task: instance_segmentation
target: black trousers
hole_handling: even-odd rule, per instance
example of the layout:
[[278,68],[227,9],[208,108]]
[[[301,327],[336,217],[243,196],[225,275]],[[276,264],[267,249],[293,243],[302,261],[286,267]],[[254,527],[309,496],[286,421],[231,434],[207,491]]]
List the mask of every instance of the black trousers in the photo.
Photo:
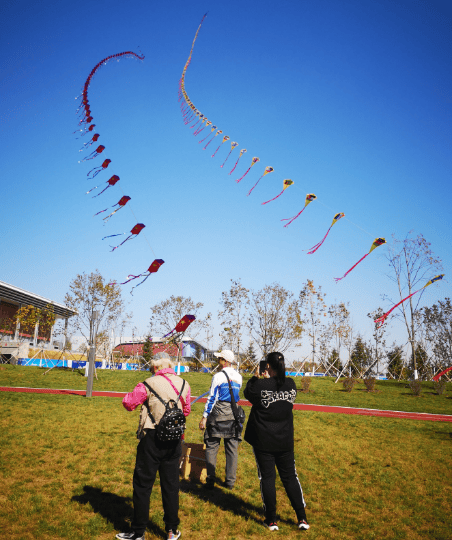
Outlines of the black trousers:
[[275,465],[277,469],[291,504],[297,515],[297,520],[306,520],[305,505],[302,488],[298,478],[295,466],[294,451],[276,452],[263,452],[253,447],[255,457],[258,471],[258,476],[260,481],[261,493],[266,520],[270,522],[276,521],[276,474]]
[[178,517],[179,503],[179,461],[181,454],[181,442],[160,442],[155,435],[155,430],[151,429],[139,443],[137,449],[136,462],[133,479],[133,495],[134,517],[132,523],[132,528],[135,533],[143,536],[149,520],[150,499],[157,472],[159,472],[163,506],[165,527],[166,531],[176,530],[180,521]]

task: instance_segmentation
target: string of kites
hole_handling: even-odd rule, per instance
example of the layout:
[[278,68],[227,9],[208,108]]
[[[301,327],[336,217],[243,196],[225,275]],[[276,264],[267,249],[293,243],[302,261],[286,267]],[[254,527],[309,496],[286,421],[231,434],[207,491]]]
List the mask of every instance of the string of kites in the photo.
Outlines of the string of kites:
[[[191,62],[193,50],[200,30],[207,13],[201,20],[193,40],[189,55],[182,72],[179,84],[179,101],[184,124],[189,125],[189,129],[194,129],[193,133],[195,137],[201,134],[206,128],[210,128],[207,135],[198,141],[200,145],[207,141],[203,148],[204,151],[217,136],[223,135],[220,143],[213,153],[212,158],[216,155],[224,143],[230,141],[230,137],[226,135],[203,114],[198,110],[190,99],[185,89],[185,78],[186,72]],[[126,57],[143,60],[144,56],[131,51],[127,51],[106,57],[98,63],[91,71],[85,83],[81,96],[81,103],[76,113],[80,113],[79,129],[74,133],[81,133],[81,138],[88,134],[92,135],[90,140],[82,145],[81,152],[98,141],[100,133],[92,133],[96,126],[93,122],[88,96],[88,91],[92,78],[99,68],[111,60]],[[119,284],[124,285],[141,277],[145,277],[142,281],[133,287],[131,291],[146,281],[152,273],[156,273],[164,262],[162,259],[155,259],[150,265],[147,270],[137,275],[129,274],[127,280]],[[99,211],[94,216],[113,210],[107,216],[103,217],[104,224],[131,200],[129,196],[123,195],[116,204]],[[420,289],[412,293],[395,305],[386,313],[374,322],[380,326],[394,309],[405,301],[431,284],[443,278],[444,273],[431,279]],[[373,242],[368,252],[351,267],[341,278],[334,278],[337,283],[344,278],[376,248],[386,243],[385,238],[378,237]],[[324,243],[331,229],[345,214],[341,212],[334,215],[332,222],[323,238],[306,252],[310,255],[314,254]],[[136,238],[145,227],[144,223],[138,223],[131,228],[129,236],[117,246],[110,246],[113,252],[130,239]],[[307,206],[317,198],[314,193],[307,193],[304,206],[295,216],[280,221],[288,221],[283,227],[287,227],[303,213]],[[105,159],[101,165],[90,170],[87,175],[88,179],[93,179],[109,167],[112,159]],[[281,192],[271,199],[260,204],[268,204],[281,196],[287,188],[294,184],[293,180],[284,178]],[[105,145],[100,145],[80,162],[84,162],[94,159],[103,153],[105,149]],[[120,179],[118,175],[112,175],[103,190],[93,197],[97,197],[104,193],[107,189],[116,185]],[[191,315],[186,315],[168,336],[172,335],[184,326],[186,322],[191,323],[195,317]],[[249,197],[262,178],[274,171],[273,167],[267,166],[262,174],[248,192]],[[249,166],[236,183],[241,182],[246,175],[251,171],[252,167],[260,161],[260,157],[253,157]],[[239,146],[237,142],[232,141],[230,150],[220,167],[223,168],[234,150]],[[240,160],[247,150],[243,148],[229,173],[230,176],[235,170]],[[103,237],[102,240],[122,235],[128,233],[120,233]],[[89,190],[87,194],[97,189],[98,185]]]

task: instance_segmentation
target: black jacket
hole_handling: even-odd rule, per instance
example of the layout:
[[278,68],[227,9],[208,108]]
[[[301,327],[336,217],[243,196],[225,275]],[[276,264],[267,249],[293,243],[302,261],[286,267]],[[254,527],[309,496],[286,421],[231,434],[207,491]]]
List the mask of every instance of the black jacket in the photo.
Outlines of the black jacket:
[[247,424],[244,439],[258,450],[272,452],[293,450],[294,446],[293,423],[293,405],[297,392],[295,382],[290,378],[286,378],[284,384],[277,389],[276,378],[260,379],[252,377],[248,382],[244,391],[245,398],[253,404]]

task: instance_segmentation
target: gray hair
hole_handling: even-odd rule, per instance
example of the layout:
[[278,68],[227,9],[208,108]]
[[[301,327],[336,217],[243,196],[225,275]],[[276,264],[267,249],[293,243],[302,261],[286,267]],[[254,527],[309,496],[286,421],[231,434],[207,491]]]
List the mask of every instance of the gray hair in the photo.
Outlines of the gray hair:
[[175,365],[174,363],[168,355],[167,357],[161,358],[154,358],[151,362],[151,366],[155,368],[155,371],[166,368],[170,368],[174,369]]

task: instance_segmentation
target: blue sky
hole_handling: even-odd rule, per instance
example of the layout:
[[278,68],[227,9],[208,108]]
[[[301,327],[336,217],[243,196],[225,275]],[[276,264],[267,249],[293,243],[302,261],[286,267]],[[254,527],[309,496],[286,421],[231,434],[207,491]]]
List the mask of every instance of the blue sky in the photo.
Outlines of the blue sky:
[[[372,327],[365,314],[382,305],[381,293],[396,294],[387,275],[386,247],[379,248],[338,285],[333,282],[369,250],[374,237],[404,237],[410,229],[423,234],[443,261],[446,280],[428,288],[422,300],[428,305],[451,294],[450,267],[452,65],[452,7],[447,1],[369,1],[353,0],[210,2],[101,1],[87,5],[66,1],[20,2],[3,3],[0,14],[0,74],[2,173],[2,249],[0,280],[61,302],[74,275],[99,269],[105,277],[119,280],[145,270],[156,256],[167,262],[130,297],[128,287],[123,290],[139,332],[146,329],[152,305],[172,295],[191,296],[216,315],[221,294],[235,278],[254,290],[276,281],[297,294],[309,277],[327,293],[327,302],[349,301],[355,326],[368,336]],[[214,159],[203,147],[183,123],[177,98],[178,82],[200,20],[208,10],[186,77],[186,89],[195,106],[243,148],[248,150],[232,176],[227,175],[240,151],[236,148],[224,169],[220,167],[230,147],[225,144]],[[100,142],[107,147],[101,158],[79,165],[81,140],[76,140],[76,100],[91,69],[103,58],[127,50],[144,53],[144,62],[131,59],[109,62],[94,76],[88,94]],[[143,234],[111,254],[102,236],[129,231],[137,221],[126,206],[104,226],[92,214],[117,202],[124,192],[133,199],[129,203],[138,221],[147,224]],[[106,181],[114,173],[121,177],[120,183],[95,200],[84,192]],[[322,239],[336,212],[346,213],[314,256],[302,252]],[[306,193],[312,192],[318,197],[290,227],[284,228],[280,220],[295,215],[303,206]],[[108,157],[112,160],[109,169],[90,182],[87,172]],[[265,206],[259,204],[278,194],[286,177],[296,182],[280,198]],[[238,185],[233,181],[245,171],[254,155],[261,160]],[[268,164],[275,170],[260,181],[250,197],[245,196]],[[395,326],[389,338],[399,336]]]

